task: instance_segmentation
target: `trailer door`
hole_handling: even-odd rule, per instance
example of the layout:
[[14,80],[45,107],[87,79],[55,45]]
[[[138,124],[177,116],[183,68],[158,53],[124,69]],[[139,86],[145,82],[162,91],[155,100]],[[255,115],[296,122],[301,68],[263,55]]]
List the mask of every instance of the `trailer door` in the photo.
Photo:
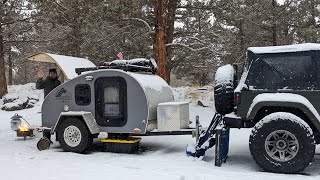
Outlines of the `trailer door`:
[[117,127],[121,127],[125,125],[127,121],[127,88],[126,81],[121,77],[103,77],[97,79],[95,83],[95,104],[96,106],[95,111],[97,124],[100,126]]

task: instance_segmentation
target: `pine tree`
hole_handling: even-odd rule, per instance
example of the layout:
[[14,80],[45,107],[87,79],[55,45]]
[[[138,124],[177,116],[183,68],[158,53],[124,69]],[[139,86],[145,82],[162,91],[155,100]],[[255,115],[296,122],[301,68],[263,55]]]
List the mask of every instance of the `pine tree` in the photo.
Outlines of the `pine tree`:
[[[0,3],[0,62],[0,97],[7,93],[7,83],[5,69],[6,69],[5,64],[5,56],[7,51],[8,57],[11,57],[11,48],[12,44],[20,43],[27,40],[24,39],[24,33],[30,30],[30,26],[32,17],[34,13],[32,10],[33,6],[29,2],[21,0],[2,0]],[[9,66],[10,84],[12,77],[12,63],[13,62],[9,61]],[[8,51],[5,50],[9,49]]]

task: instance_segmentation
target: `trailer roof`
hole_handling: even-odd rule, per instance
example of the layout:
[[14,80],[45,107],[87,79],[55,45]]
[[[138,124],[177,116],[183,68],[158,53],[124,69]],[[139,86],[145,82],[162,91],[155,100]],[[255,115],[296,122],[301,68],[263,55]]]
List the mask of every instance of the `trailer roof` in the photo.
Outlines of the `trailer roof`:
[[144,89],[149,88],[154,90],[158,92],[161,92],[163,88],[169,87],[166,81],[159,76],[157,75],[143,73],[125,72],[127,74],[131,76],[137,81],[139,82],[139,83]]
[[302,44],[287,45],[281,46],[275,46],[257,47],[249,47],[248,50],[256,54],[266,54],[277,53],[296,52],[311,51],[316,50],[320,50],[320,44],[314,43],[306,43]]
[[57,65],[64,75],[64,78],[67,80],[73,79],[74,78],[78,76],[78,75],[75,71],[76,68],[95,67],[96,67],[90,60],[83,58],[81,58],[69,56],[60,55],[47,53],[41,53],[30,57],[28,59],[32,61],[47,62],[57,64]]

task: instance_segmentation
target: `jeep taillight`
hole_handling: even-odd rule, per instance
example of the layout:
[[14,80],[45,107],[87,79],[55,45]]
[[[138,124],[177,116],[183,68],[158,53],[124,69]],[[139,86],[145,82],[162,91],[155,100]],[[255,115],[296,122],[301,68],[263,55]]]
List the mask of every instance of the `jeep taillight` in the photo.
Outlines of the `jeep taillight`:
[[235,96],[235,105],[238,106],[236,105],[240,104],[240,93],[236,93]]

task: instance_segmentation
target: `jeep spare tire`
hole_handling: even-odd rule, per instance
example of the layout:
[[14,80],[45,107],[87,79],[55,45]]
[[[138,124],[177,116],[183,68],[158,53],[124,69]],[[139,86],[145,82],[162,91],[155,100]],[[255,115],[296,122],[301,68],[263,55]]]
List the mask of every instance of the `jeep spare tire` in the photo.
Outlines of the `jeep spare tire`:
[[221,113],[219,114],[224,115],[233,112],[234,108],[234,99],[235,79],[235,71],[231,64],[227,64],[229,65],[222,66],[217,69],[215,76],[215,80],[214,95],[216,112]]

